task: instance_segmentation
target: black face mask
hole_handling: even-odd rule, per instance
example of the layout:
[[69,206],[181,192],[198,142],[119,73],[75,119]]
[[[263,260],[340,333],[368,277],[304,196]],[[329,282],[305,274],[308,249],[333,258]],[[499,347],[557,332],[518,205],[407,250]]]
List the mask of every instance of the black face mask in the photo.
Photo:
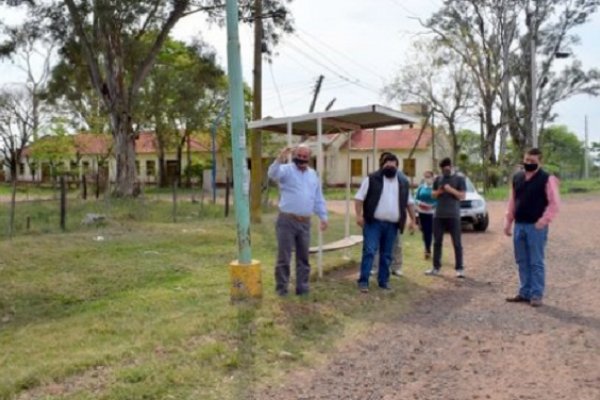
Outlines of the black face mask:
[[383,169],[383,173],[385,177],[390,178],[394,177],[397,173],[397,168],[393,167],[386,167],[384,168]]
[[449,169],[443,169],[442,172],[443,176],[448,177],[450,176],[452,171]]
[[525,163],[523,164],[525,171],[529,172],[533,172],[537,170],[538,168],[538,164],[536,163]]
[[291,160],[298,166],[302,166],[308,164],[308,160],[301,159],[296,157],[295,157]]

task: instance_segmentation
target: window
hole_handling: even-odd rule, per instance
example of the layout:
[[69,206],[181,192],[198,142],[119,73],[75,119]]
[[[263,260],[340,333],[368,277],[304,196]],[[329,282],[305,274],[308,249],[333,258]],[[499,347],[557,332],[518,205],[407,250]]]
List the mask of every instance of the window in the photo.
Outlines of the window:
[[146,176],[155,176],[156,172],[156,164],[154,160],[147,160],[146,163]]
[[83,161],[82,164],[82,169],[84,173],[86,173],[88,172],[90,168],[90,164],[89,161]]
[[136,160],[135,162],[135,166],[136,176],[139,176],[140,174],[140,164],[139,160]]
[[19,175],[24,175],[25,173],[25,164],[23,163],[19,163]]
[[76,161],[71,161],[70,164],[70,170],[74,171],[78,170],[78,166]]
[[351,159],[351,177],[360,177],[364,174],[363,173],[362,159]]

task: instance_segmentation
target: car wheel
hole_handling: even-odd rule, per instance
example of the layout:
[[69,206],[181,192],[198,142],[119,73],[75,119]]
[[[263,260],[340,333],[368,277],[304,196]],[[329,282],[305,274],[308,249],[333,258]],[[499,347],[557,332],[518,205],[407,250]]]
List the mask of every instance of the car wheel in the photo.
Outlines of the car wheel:
[[475,231],[480,232],[484,232],[487,228],[489,224],[489,215],[486,213],[484,217],[478,222],[473,225]]

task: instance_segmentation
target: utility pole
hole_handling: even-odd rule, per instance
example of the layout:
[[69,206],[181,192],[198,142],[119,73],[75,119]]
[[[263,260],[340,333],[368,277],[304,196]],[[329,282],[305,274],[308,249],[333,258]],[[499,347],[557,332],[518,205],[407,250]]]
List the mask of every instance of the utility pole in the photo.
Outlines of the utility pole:
[[[309,110],[310,113],[313,113],[316,105],[316,101],[319,94],[324,77],[325,76],[321,75],[318,78],[314,91],[313,96],[313,98],[310,105]],[[301,141],[302,140],[303,142],[308,139],[308,135],[302,135]]]
[[328,104],[325,109],[325,111],[329,111],[332,107],[334,104],[336,100],[336,98],[333,98]]
[[532,147],[538,147],[537,115],[537,64],[536,60],[537,44],[537,26],[535,10],[530,13],[530,35],[531,79],[531,113],[530,118],[532,142]]
[[589,179],[589,153],[588,132],[588,118],[586,114],[585,116],[585,138],[584,147],[585,145],[584,152],[584,177],[585,179]]
[[314,112],[315,107],[317,98],[319,94],[324,77],[323,75],[320,75],[317,81],[317,83],[314,92],[312,101],[309,110],[310,113]]
[[[253,120],[258,120],[262,118],[262,63],[263,41],[262,2],[262,0],[254,0],[254,58],[253,81]],[[251,173],[250,188],[251,194],[250,198],[251,212],[251,221],[254,223],[261,223],[261,203],[262,181],[262,134],[260,130],[256,129],[251,132]]]
[[240,300],[262,296],[262,288],[260,272],[260,263],[251,258],[249,205],[248,196],[248,172],[247,167],[243,83],[240,49],[239,32],[238,4],[237,0],[226,0],[227,40],[227,54],[229,85],[229,101],[231,112],[231,133],[234,182],[234,195],[238,245],[238,259],[230,263],[231,286],[230,291],[232,300]]

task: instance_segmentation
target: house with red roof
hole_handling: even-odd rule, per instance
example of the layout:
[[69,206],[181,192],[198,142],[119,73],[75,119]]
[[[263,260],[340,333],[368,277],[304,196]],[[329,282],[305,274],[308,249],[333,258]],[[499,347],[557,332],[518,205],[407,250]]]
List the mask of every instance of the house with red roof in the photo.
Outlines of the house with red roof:
[[[58,157],[50,155],[52,151],[47,152],[48,156],[41,158],[32,145],[25,149],[18,170],[18,180],[43,182],[51,179],[53,175],[52,170],[58,170],[68,172],[79,179],[86,174],[99,174],[104,180],[108,176],[112,182],[116,178],[116,161],[113,150],[113,136],[103,134],[81,133],[66,137],[68,145],[63,145]],[[156,135],[152,132],[140,132],[135,140],[137,181],[146,184],[158,183],[159,153]],[[204,161],[209,162],[212,158],[212,146],[209,138],[190,137],[188,141],[184,146],[181,161],[181,172],[188,166],[188,153],[192,162]],[[164,154],[164,162],[167,181],[172,181],[178,170],[178,159],[176,149],[167,149]],[[225,174],[227,159],[220,153],[218,143],[215,148],[217,169],[217,181],[225,181]],[[41,142],[56,141],[57,136],[46,136],[37,140]]]
[[[352,184],[359,184],[365,176],[380,168],[378,162],[380,155],[384,152],[391,152],[399,158],[401,168],[409,175],[408,166],[409,162],[405,162],[411,153],[415,164],[414,183],[418,183],[425,170],[432,170],[438,160],[448,155],[447,141],[443,133],[434,138],[431,129],[425,129],[422,133],[420,127],[402,127],[395,129],[363,130],[351,133],[328,134],[323,136],[323,142],[325,161],[325,184],[331,186],[345,185],[350,170]],[[311,137],[310,142],[311,147],[316,147],[316,140]],[[316,154],[314,148],[312,154]]]

